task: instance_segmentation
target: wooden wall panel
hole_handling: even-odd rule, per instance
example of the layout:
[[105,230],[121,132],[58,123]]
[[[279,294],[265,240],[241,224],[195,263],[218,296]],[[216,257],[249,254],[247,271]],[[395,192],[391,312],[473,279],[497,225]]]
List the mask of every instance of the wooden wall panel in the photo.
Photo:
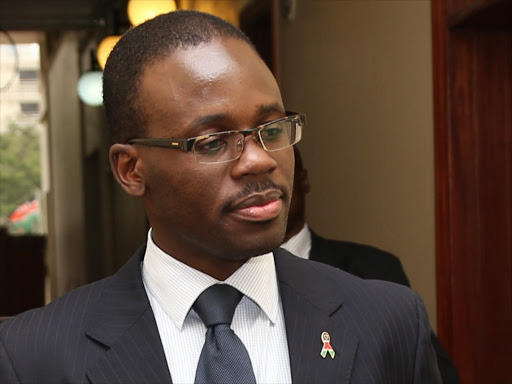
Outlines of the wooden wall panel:
[[[482,1],[457,0],[449,3],[433,0],[433,14],[436,180],[436,225],[438,300],[438,329],[441,340],[454,360],[464,384],[483,383],[512,383],[512,268],[512,29],[502,23],[508,18],[481,19],[479,9],[484,9],[487,15],[500,13],[487,7],[482,7]],[[471,14],[471,23],[459,17],[456,25],[450,26],[452,15]],[[507,9],[511,5],[492,0],[486,2],[498,10]],[[477,4],[472,8],[467,8],[472,3]]]
[[512,123],[512,34],[487,32],[478,34],[474,41],[476,74],[474,90],[478,102],[474,105],[479,147],[478,159],[479,193],[477,205],[479,209],[480,248],[478,250],[481,261],[480,273],[482,298],[481,307],[484,313],[495,314],[488,316],[482,316],[482,321],[478,324],[481,331],[482,347],[478,350],[487,350],[489,358],[483,360],[482,372],[496,372],[495,382],[512,383],[512,375],[510,371],[512,364],[512,212],[511,208],[512,190],[512,147],[511,143]]

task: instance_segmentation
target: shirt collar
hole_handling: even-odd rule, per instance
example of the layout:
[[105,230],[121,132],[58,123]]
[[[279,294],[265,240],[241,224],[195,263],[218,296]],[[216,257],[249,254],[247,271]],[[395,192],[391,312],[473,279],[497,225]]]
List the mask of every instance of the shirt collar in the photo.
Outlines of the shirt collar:
[[[181,331],[186,317],[197,298],[205,289],[220,282],[218,280],[181,262],[164,252],[153,242],[150,229],[148,233],[147,246],[142,268],[143,281],[147,290],[152,294],[162,307],[176,327]],[[279,294],[273,253],[267,254],[251,258],[246,262],[226,280],[221,282],[232,286],[256,303],[272,323],[276,323],[279,307]]]
[[307,224],[304,224],[303,228],[295,235],[288,240],[288,241],[281,245],[281,247],[286,249],[291,253],[295,255],[305,259],[309,259],[309,255],[311,248],[311,232]]

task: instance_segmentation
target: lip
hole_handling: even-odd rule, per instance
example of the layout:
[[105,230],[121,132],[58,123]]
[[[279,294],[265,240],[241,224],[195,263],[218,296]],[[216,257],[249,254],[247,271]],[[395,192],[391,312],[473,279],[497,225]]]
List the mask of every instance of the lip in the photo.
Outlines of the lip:
[[281,197],[282,197],[282,192],[278,190],[269,190],[262,193],[255,193],[235,202],[232,206],[231,211],[233,214],[246,221],[259,222],[268,221],[277,217],[281,212],[283,205]]

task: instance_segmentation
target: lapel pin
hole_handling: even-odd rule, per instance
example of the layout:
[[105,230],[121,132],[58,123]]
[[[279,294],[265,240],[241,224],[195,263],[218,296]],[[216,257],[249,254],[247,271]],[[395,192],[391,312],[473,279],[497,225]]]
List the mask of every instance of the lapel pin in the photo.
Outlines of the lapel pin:
[[328,332],[324,331],[321,335],[321,339],[323,343],[323,346],[321,351],[320,354],[324,360],[327,355],[328,352],[333,360],[335,356],[335,352],[330,343],[330,335]]

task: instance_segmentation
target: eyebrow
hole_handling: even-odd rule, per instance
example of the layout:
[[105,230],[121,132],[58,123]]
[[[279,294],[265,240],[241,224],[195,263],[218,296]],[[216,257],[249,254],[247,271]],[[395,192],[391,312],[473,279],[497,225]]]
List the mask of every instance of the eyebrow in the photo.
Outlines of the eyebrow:
[[260,106],[257,112],[256,116],[258,117],[262,117],[271,113],[280,113],[285,114],[285,112],[284,108],[280,105],[276,103],[274,104],[264,105]]
[[[188,127],[187,131],[192,131],[203,125],[209,125],[217,123],[226,123],[235,124],[236,120],[232,114],[226,113],[218,113],[199,117],[192,122]],[[263,105],[259,106],[255,116],[256,120],[260,118],[271,113],[280,113],[285,114],[285,111],[281,105],[275,103],[273,104]]]

